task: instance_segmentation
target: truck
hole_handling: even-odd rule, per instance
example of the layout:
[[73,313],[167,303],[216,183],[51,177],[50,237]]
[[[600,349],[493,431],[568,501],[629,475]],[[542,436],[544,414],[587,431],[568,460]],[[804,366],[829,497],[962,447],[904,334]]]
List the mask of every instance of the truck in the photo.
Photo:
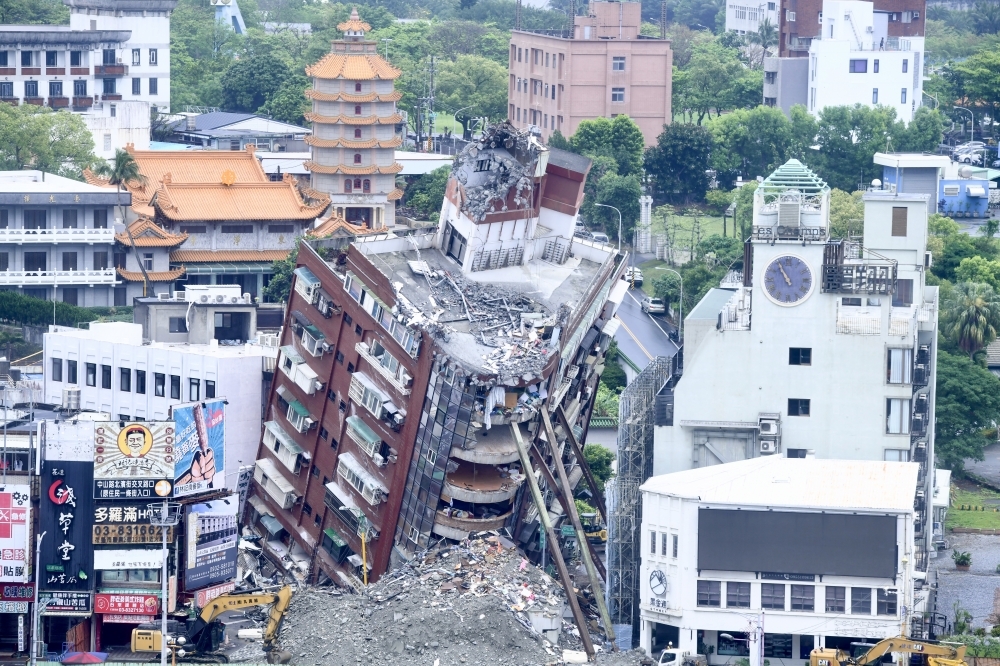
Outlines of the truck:
[[[292,597],[292,588],[287,585],[275,593],[259,592],[221,595],[208,603],[195,618],[184,622],[174,620],[168,621],[167,634],[167,646],[183,661],[205,663],[228,663],[228,658],[219,649],[223,639],[225,628],[219,617],[227,611],[247,609],[253,607],[271,605],[266,626],[262,633],[264,650],[269,664],[287,664],[292,654],[277,648],[278,632]],[[135,653],[154,653],[158,656],[150,661],[158,661],[163,645],[163,638],[160,623],[144,623],[133,630],[131,637],[131,650]]]
[[668,647],[662,651],[657,662],[657,666],[708,666],[707,657],[701,654],[693,654],[689,651],[682,651],[673,647],[672,643],[668,643]]
[[810,654],[810,666],[865,666],[879,662],[887,654],[895,653],[923,655],[926,659],[928,666],[967,666],[964,660],[966,649],[965,645],[955,645],[915,639],[900,636],[884,639],[874,644],[853,644],[851,652],[838,649],[824,648],[815,648]]

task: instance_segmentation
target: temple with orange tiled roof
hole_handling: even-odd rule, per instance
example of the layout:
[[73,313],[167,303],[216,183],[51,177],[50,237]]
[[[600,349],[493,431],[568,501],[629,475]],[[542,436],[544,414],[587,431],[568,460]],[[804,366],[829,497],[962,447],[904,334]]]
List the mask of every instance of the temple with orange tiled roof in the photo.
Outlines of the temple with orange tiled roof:
[[[280,181],[271,181],[255,156],[253,145],[242,151],[139,151],[130,146],[126,150],[133,156],[145,180],[125,184],[133,199],[127,215],[143,265],[151,265],[158,278],[151,282],[173,279],[180,290],[189,284],[241,284],[245,293],[260,297],[270,277],[273,262],[286,258],[295,245],[295,239],[306,234],[331,204],[327,193],[302,187],[288,174]],[[137,282],[140,295],[144,280],[127,237],[118,241],[127,250],[121,253],[120,277],[127,282]],[[86,171],[85,177],[90,184],[109,185],[107,181]]]
[[311,150],[312,159],[304,164],[311,174],[311,188],[329,194],[332,203],[330,220],[343,219],[347,224],[373,231],[382,231],[395,225],[395,203],[402,195],[394,180],[402,167],[395,159],[394,149],[400,146],[403,119],[395,107],[402,94],[394,89],[394,82],[402,73],[378,54],[375,42],[364,38],[371,27],[359,17],[354,7],[349,20],[336,26],[343,34],[343,39],[334,41],[330,53],[305,70],[312,81],[312,88],[305,93],[312,102],[312,110],[304,116],[312,123],[313,133],[305,139]]
[[171,233],[146,217],[142,217],[128,225],[127,230],[114,234],[118,248],[115,254],[116,271],[125,290],[126,303],[132,303],[134,298],[170,292],[173,284],[184,277],[186,272],[184,266],[171,266],[171,251],[182,245],[187,239],[189,235]]

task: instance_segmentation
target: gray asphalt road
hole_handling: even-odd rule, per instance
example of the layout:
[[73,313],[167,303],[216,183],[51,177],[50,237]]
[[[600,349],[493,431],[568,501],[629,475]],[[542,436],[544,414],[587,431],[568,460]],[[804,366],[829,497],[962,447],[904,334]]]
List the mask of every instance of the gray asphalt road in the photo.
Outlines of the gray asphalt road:
[[965,469],[969,472],[985,479],[995,485],[1000,485],[1000,444],[993,444],[984,449],[985,461],[974,461],[968,460],[965,464]]
[[674,328],[664,318],[654,317],[642,311],[640,304],[643,293],[637,289],[629,289],[616,315],[622,322],[615,337],[620,351],[641,369],[657,356],[673,356],[677,351],[677,345],[669,339],[668,334]]
[[949,534],[948,539],[951,548],[972,553],[972,564],[969,572],[960,572],[955,569],[951,556],[952,550],[940,551],[937,558],[931,560],[931,566],[938,570],[938,587],[937,612],[945,614],[952,623],[955,618],[955,605],[970,612],[973,618],[973,627],[981,627],[994,624],[988,618],[1000,608],[1000,575],[997,575],[999,537],[973,534]]

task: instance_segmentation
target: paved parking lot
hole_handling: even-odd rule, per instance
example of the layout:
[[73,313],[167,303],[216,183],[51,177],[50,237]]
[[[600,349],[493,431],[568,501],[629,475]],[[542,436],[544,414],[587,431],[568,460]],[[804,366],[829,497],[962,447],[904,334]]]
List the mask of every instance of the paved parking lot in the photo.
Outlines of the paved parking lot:
[[972,564],[969,572],[957,571],[951,558],[952,550],[940,551],[937,558],[931,560],[930,567],[936,569],[938,576],[938,592],[937,611],[947,616],[950,625],[955,620],[955,602],[973,615],[973,627],[993,626],[988,620],[989,616],[1000,611],[1000,575],[996,571],[1000,558],[1000,537],[974,534],[948,534],[950,548],[972,553]]

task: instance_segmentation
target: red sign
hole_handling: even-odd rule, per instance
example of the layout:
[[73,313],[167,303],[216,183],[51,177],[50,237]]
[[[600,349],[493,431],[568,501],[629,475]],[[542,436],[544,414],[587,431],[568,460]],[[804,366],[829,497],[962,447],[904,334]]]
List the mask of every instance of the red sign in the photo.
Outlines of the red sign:
[[235,581],[228,582],[199,590],[195,594],[195,603],[197,608],[204,608],[210,602],[221,595],[235,590]]
[[27,506],[17,506],[14,501],[11,493],[0,493],[0,538],[5,539],[11,539],[13,534],[14,525],[24,525],[26,521]]
[[116,594],[98,593],[95,599],[95,612],[103,614],[140,615],[156,615],[158,608],[158,597],[154,595],[140,594]]
[[104,624],[112,623],[129,624],[140,624],[152,622],[156,620],[156,616],[150,615],[137,615],[115,614],[102,614],[102,620]]
[[0,600],[5,601],[34,601],[34,583],[0,583]]

